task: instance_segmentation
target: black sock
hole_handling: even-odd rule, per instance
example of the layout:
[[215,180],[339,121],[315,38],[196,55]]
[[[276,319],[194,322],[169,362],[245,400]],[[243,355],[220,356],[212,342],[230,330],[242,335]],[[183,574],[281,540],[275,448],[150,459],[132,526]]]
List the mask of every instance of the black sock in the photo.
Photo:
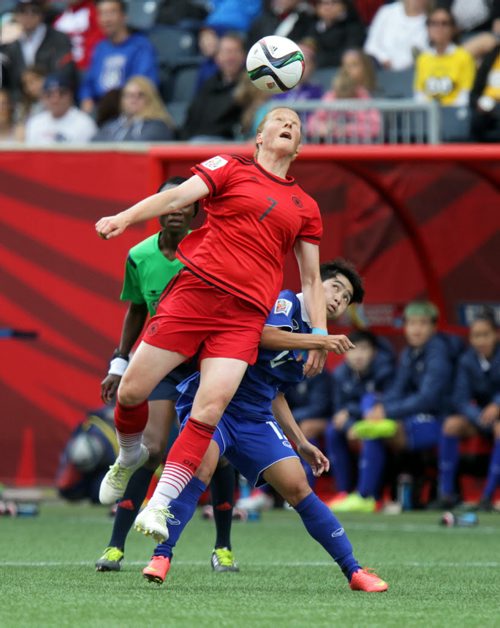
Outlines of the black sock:
[[235,476],[234,468],[229,463],[222,466],[220,462],[212,478],[210,486],[215,524],[216,528],[216,537],[215,548],[219,548],[226,547],[231,550],[231,543],[230,539],[232,520],[232,514],[234,502]]
[[129,532],[144,500],[154,471],[141,466],[132,476],[128,484],[124,495],[118,505],[114,521],[112,533],[109,546],[124,549],[126,539]]

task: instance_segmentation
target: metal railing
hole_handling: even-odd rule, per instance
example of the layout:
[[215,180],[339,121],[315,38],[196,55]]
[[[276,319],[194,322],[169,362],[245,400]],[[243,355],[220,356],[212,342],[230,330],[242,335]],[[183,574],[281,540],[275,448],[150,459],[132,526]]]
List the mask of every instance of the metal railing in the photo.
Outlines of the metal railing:
[[[303,143],[342,144],[435,144],[440,143],[440,127],[439,106],[434,102],[418,103],[410,99],[389,100],[385,99],[343,99],[331,102],[319,100],[299,100],[289,104],[302,117]],[[275,101],[267,105],[268,110],[288,104],[289,103]]]

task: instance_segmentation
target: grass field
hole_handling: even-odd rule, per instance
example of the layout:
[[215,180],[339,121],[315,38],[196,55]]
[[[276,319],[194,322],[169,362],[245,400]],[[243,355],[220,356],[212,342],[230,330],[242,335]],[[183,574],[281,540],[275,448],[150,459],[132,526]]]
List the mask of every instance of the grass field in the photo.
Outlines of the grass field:
[[318,544],[308,537],[295,512],[279,511],[264,514],[260,522],[234,523],[233,545],[242,571],[237,574],[213,574],[208,563],[213,540],[213,525],[196,515],[178,546],[174,564],[162,587],[145,582],[140,571],[151,554],[152,542],[132,531],[126,550],[126,560],[120,573],[96,573],[93,564],[108,540],[111,522],[105,510],[97,507],[46,504],[38,518],[0,519],[0,626],[169,626],[176,627],[231,626],[282,627],[295,626],[500,626],[500,514],[482,515],[477,529],[439,527],[437,514],[410,513],[397,516],[377,515],[349,515],[341,518],[361,563],[375,569],[391,586],[386,594],[351,593],[341,573]]

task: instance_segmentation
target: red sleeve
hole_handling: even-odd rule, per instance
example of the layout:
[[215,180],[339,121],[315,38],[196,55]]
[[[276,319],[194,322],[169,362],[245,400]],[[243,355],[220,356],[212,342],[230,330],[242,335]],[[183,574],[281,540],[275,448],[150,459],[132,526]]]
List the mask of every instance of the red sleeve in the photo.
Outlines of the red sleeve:
[[296,237],[311,243],[319,245],[320,243],[323,232],[322,220],[319,208],[316,202],[311,199],[311,204],[308,213],[303,220],[302,229]]
[[191,168],[193,174],[200,176],[210,190],[209,197],[215,196],[221,193],[231,173],[233,164],[235,160],[229,155],[222,154],[211,158]]

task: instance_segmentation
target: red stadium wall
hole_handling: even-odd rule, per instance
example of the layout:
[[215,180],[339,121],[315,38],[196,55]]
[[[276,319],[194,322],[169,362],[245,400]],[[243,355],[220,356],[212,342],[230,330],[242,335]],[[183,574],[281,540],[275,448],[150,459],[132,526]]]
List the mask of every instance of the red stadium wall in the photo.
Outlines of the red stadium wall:
[[[0,481],[23,483],[53,481],[59,454],[72,427],[82,419],[86,410],[99,405],[99,384],[119,334],[124,307],[118,300],[124,261],[128,248],[157,226],[133,227],[113,243],[97,240],[92,225],[99,216],[113,213],[154,190],[163,178],[174,174],[188,175],[191,164],[225,150],[221,147],[173,146],[152,149],[150,153],[108,152],[0,152],[0,236],[0,328],[37,332],[37,339],[1,338],[0,387],[1,400]],[[355,262],[365,276],[367,285],[366,314],[373,324],[390,325],[408,299],[430,295],[441,307],[447,324],[460,324],[465,305],[500,301],[498,254],[500,250],[500,149],[493,147],[446,146],[442,147],[305,147],[292,169],[302,186],[318,200],[324,217],[325,235],[322,247],[322,260],[341,254]],[[286,264],[286,285],[298,288],[298,276],[292,258]],[[229,150],[251,154],[249,145]]]

